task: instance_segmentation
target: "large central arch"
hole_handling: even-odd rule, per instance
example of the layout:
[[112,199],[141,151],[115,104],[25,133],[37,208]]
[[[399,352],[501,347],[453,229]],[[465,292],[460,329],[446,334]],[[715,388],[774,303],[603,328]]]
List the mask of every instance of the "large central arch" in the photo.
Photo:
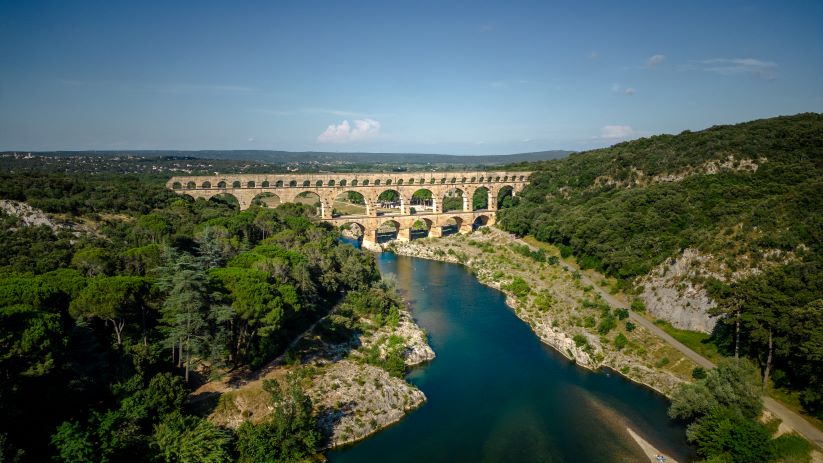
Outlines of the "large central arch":
[[331,199],[332,217],[338,217],[357,216],[368,215],[370,209],[368,203],[363,194],[354,190],[346,190]]
[[375,202],[375,207],[377,215],[406,214],[405,208],[406,204],[405,199],[398,190],[391,188],[387,188],[378,195]]

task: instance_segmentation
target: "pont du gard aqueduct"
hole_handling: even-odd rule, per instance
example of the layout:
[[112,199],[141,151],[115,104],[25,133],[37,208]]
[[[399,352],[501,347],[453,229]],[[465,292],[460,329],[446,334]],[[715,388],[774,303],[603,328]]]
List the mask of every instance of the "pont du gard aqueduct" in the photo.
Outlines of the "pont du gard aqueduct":
[[493,224],[500,200],[508,196],[516,196],[528,183],[531,172],[489,171],[471,172],[427,172],[288,174],[255,174],[200,176],[175,176],[168,180],[167,187],[180,194],[208,200],[217,197],[236,202],[242,210],[254,204],[269,206],[290,202],[315,205],[319,218],[340,227],[345,227],[361,236],[365,246],[372,246],[380,242],[393,239],[408,240],[426,236],[437,237],[453,233],[467,233],[480,226]]

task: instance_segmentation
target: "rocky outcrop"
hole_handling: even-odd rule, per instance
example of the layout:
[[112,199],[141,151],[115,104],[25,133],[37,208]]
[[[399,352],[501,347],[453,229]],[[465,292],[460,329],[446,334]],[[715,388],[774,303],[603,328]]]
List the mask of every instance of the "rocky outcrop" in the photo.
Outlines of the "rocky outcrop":
[[[356,334],[350,339],[341,343],[331,343],[318,334],[317,323],[290,347],[294,358],[302,359],[300,363],[309,379],[303,382],[306,393],[311,396],[320,427],[327,438],[326,446],[334,447],[360,440],[400,420],[409,411],[422,405],[427,399],[422,391],[400,378],[391,376],[386,370],[366,363],[365,353],[376,347],[384,359],[388,352],[390,339],[399,340],[405,365],[409,367],[435,359],[435,353],[428,344],[426,333],[417,325],[408,310],[401,310],[399,322],[394,326],[387,324],[367,334]],[[195,391],[194,397],[216,394],[220,395],[218,405],[209,415],[210,422],[235,429],[245,421],[259,422],[266,419],[273,411],[268,395],[263,389],[263,381],[269,379],[283,380],[295,367],[286,364],[285,357],[281,357],[257,372],[256,379],[249,381],[227,378],[222,381],[208,383]],[[365,325],[373,324],[371,320],[362,319],[358,322]],[[337,317],[333,312],[327,318]]]
[[46,226],[55,231],[68,227],[53,220],[40,209],[34,208],[25,203],[11,200],[0,200],[0,210],[10,215],[16,216],[22,221],[25,226],[30,226],[34,227],[41,226]]
[[711,262],[711,256],[704,255],[694,249],[687,249],[677,258],[667,260],[636,282],[643,288],[640,297],[644,302],[649,313],[655,317],[669,322],[677,328],[710,333],[718,320],[709,314],[709,310],[716,306],[704,288],[692,282],[693,278],[701,274],[705,274]]
[[328,434],[328,447],[335,447],[362,439],[402,419],[409,411],[422,405],[427,400],[423,392],[401,379],[390,376],[386,371],[376,367],[344,360],[330,364],[321,375],[315,378],[308,392],[318,412],[320,426]]
[[0,211],[10,215],[18,217],[24,226],[32,227],[45,226],[49,228],[55,233],[62,230],[68,231],[77,236],[90,233],[95,233],[90,229],[82,225],[71,222],[62,222],[54,219],[41,210],[33,207],[23,202],[11,200],[0,200]]

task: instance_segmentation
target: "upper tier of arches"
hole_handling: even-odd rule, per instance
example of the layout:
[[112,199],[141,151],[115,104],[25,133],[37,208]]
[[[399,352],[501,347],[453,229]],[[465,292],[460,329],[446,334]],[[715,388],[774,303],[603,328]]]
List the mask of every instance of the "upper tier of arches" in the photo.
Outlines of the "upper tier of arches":
[[500,172],[437,172],[415,173],[372,173],[291,175],[287,174],[267,175],[240,175],[173,177],[166,185],[173,190],[193,189],[260,189],[283,188],[341,188],[423,186],[437,186],[486,185],[498,183],[527,183],[532,172]]

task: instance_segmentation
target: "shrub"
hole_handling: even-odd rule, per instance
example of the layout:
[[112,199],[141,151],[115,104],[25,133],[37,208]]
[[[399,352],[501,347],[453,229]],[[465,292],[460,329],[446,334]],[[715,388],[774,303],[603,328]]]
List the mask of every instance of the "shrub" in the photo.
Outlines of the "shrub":
[[619,333],[615,339],[614,342],[615,347],[619,350],[623,348],[628,344],[628,340],[624,334],[620,333]]
[[635,324],[630,321],[626,321],[625,326],[625,328],[627,332],[631,332],[635,330],[636,326]]
[[627,309],[623,308],[619,308],[615,312],[619,320],[623,320],[629,317],[629,313]]
[[644,301],[640,299],[634,299],[631,304],[631,309],[636,312],[645,312],[646,310],[646,305]]
[[608,334],[612,329],[616,327],[616,319],[611,315],[609,315],[603,318],[602,318],[598,326],[598,333],[602,335]]
[[692,378],[697,379],[703,379],[707,377],[707,375],[705,369],[701,367],[695,367],[692,372]]
[[588,341],[586,337],[580,334],[578,334],[573,337],[573,340],[578,348],[588,345]]
[[528,284],[523,278],[519,277],[515,277],[510,284],[505,286],[504,288],[512,292],[517,298],[522,298],[528,295],[531,289]]

